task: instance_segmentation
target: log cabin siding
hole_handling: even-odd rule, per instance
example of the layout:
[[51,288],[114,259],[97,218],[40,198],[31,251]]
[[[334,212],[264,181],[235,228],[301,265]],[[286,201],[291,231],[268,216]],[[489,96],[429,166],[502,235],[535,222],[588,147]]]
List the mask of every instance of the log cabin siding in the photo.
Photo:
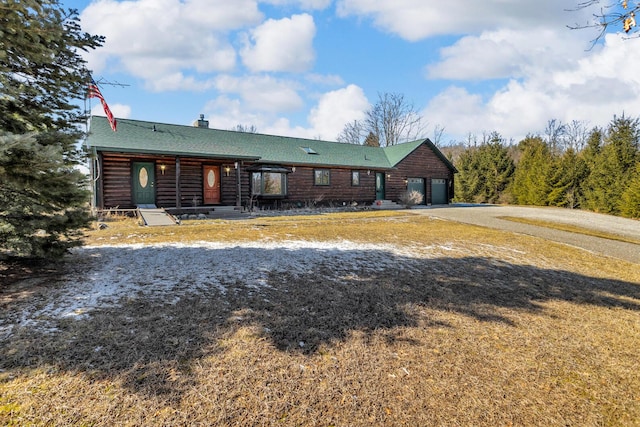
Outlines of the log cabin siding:
[[[305,202],[321,201],[337,203],[339,204],[343,202],[349,203],[355,201],[359,203],[372,202],[375,198],[375,174],[372,170],[369,176],[366,170],[354,169],[311,167],[297,167],[295,172],[288,174],[288,200],[298,202]],[[315,170],[330,170],[330,183],[328,186],[320,185],[315,185]],[[360,171],[360,185],[354,186],[351,181],[352,171]]]
[[236,193],[237,189],[236,180],[236,172],[235,168],[230,168],[228,177],[223,165],[221,172],[221,204],[230,206],[235,205],[236,201]]
[[184,158],[181,158],[181,203],[183,207],[195,207],[203,205],[203,177],[202,173],[203,162],[196,160]]
[[[156,205],[159,207],[171,207],[175,206],[176,202],[175,187],[176,189],[176,165],[174,159],[161,159],[156,161],[156,166],[155,170],[156,176]],[[163,164],[165,168],[163,175],[162,169]]]
[[131,173],[132,163],[130,158],[105,156],[102,161],[102,186],[103,190],[102,199],[102,207],[128,209],[134,207],[132,203],[132,193],[131,188],[132,184],[131,177]]
[[[425,185],[425,204],[430,204],[432,199],[431,192],[431,179],[446,179],[448,184],[453,182],[453,172],[426,144],[422,144],[410,155],[396,165],[397,170],[388,172],[386,187],[386,198],[395,201],[399,200],[406,191],[407,187],[405,179],[410,178],[423,178]],[[449,197],[453,194],[450,190]]]

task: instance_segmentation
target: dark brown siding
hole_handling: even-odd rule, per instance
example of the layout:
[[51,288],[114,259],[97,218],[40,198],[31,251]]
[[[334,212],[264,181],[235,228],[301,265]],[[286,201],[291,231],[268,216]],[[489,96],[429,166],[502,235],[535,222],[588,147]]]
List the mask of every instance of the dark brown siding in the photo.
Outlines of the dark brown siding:
[[423,178],[425,181],[426,193],[426,203],[431,203],[431,179],[446,179],[448,184],[453,182],[453,173],[447,166],[433,151],[427,144],[422,144],[408,156],[397,165],[397,170],[389,171],[386,183],[386,198],[397,202],[406,190],[405,178]]
[[202,162],[196,160],[181,158],[181,178],[182,200],[182,207],[190,207],[201,206],[203,203]]
[[112,157],[104,155],[102,164],[103,198],[105,208],[117,208],[124,209],[133,208],[131,197],[131,162],[130,158]]
[[[349,203],[355,201],[359,203],[372,202],[375,198],[375,172],[371,171],[367,176],[367,170],[353,169],[349,169],[297,167],[295,172],[288,174],[288,199],[292,201],[306,203],[315,201],[319,202],[334,203],[339,205],[343,203]],[[314,171],[318,169],[323,169],[330,170],[330,186],[315,185],[314,180]],[[360,185],[354,187],[351,182],[352,171],[360,171]]]
[[[176,165],[174,159],[161,159],[161,160],[156,161],[155,175],[156,173],[156,204],[160,207],[173,207],[176,203],[175,191],[176,177]],[[162,165],[165,165],[164,175],[162,171]]]

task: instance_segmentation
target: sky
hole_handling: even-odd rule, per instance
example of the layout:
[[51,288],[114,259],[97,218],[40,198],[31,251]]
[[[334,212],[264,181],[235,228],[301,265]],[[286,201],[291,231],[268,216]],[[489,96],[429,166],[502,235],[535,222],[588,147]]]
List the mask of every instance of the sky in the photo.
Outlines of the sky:
[[[593,45],[596,29],[572,30],[568,26],[593,22],[593,10],[573,10],[581,0],[460,0],[456,1],[424,0],[60,0],[64,7],[78,9],[83,31],[107,37],[104,46],[85,55],[89,67],[115,117],[190,125],[203,113],[213,129],[234,129],[237,125],[254,126],[259,133],[335,141],[345,124],[361,119],[382,93],[401,94],[421,116],[425,136],[435,140],[437,130],[445,129],[438,142],[442,145],[497,131],[507,140],[517,142],[528,134],[543,134],[549,121],[580,122],[589,128],[608,125],[615,115],[640,116],[640,38],[627,38],[612,32]],[[92,99],[91,113],[104,116],[101,105]],[[128,86],[112,86],[106,82],[118,82]]]

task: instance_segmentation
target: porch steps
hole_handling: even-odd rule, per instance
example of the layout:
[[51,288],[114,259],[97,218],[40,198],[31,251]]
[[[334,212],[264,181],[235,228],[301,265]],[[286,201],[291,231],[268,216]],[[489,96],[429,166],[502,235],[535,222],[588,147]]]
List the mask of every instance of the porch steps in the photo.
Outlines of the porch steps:
[[138,212],[143,221],[145,226],[165,226],[176,225],[177,223],[174,217],[161,208],[139,207]]
[[405,207],[390,200],[375,200],[371,206],[373,209],[384,210],[393,210],[402,209]]

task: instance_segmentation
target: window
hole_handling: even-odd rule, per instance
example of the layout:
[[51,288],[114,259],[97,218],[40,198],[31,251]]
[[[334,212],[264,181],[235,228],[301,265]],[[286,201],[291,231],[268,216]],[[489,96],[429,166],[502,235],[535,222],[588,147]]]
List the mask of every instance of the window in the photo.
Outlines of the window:
[[265,171],[263,172],[253,172],[251,178],[251,190],[253,195],[274,196],[282,196],[286,195],[286,174],[278,172],[269,172]]
[[359,186],[360,184],[360,172],[358,171],[352,171],[351,174],[351,185],[354,186]]
[[305,153],[310,154],[318,154],[315,150],[310,147],[300,147]]
[[314,185],[321,186],[329,186],[330,184],[330,170],[324,169],[319,169],[314,171]]

